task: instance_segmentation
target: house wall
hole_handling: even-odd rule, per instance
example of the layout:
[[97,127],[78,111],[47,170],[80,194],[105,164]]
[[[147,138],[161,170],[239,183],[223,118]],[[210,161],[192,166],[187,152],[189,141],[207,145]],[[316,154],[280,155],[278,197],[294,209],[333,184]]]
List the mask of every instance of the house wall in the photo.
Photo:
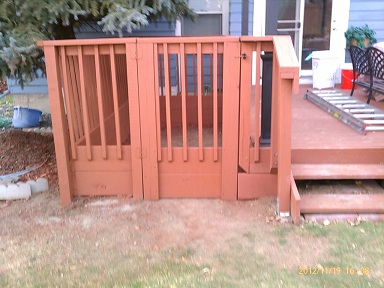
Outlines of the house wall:
[[[165,20],[160,20],[156,23],[151,23],[147,26],[142,27],[140,30],[135,30],[130,33],[126,32],[122,33],[124,37],[147,37],[156,35],[157,36],[171,36],[175,35],[175,23],[170,23]],[[104,33],[101,28],[96,22],[91,22],[81,26],[75,29],[76,39],[104,38],[119,37],[117,33],[113,34],[109,33]]]
[[30,82],[25,84],[23,90],[21,87],[15,79],[7,79],[8,89],[12,94],[47,94],[48,92],[47,82],[46,78],[41,74],[43,73],[38,73],[39,78],[36,79]]
[[[384,1],[380,0],[368,0],[364,1],[360,0],[350,0],[350,7],[348,27],[353,26],[363,26],[366,24],[373,30],[377,33],[375,36],[378,42],[384,42],[384,27],[383,23],[384,5]],[[351,63],[350,53],[346,51],[345,56],[345,63]]]
[[[236,36],[240,36],[242,31],[242,18],[243,20],[242,13],[242,0],[233,0],[231,1],[230,2],[230,13],[229,17],[230,21],[230,27],[229,31],[230,35]],[[254,0],[247,0],[248,6],[248,35],[252,35],[253,31],[253,12]]]
[[384,13],[384,0],[350,0],[350,10],[349,21],[348,26],[362,26],[366,24],[373,30],[376,31],[376,37],[379,43],[384,41],[384,27],[383,23],[384,23],[383,17]]

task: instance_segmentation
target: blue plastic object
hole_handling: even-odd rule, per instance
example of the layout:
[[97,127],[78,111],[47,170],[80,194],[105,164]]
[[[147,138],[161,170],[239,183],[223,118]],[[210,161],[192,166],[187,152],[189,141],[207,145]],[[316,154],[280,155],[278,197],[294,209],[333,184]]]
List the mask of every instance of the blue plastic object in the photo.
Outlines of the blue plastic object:
[[14,108],[14,112],[12,120],[12,123],[15,128],[26,128],[35,127],[39,125],[40,115],[41,117],[42,112],[39,110],[17,106],[15,107]]

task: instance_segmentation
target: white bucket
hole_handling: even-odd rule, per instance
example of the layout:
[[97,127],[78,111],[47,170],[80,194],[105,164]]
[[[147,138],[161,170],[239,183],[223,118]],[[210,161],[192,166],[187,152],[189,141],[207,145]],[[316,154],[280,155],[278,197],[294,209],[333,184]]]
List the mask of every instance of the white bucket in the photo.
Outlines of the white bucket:
[[335,84],[336,74],[339,66],[339,62],[338,57],[334,55],[331,51],[327,50],[322,51],[316,51],[312,52],[312,60],[313,82],[313,88],[319,89],[328,88],[334,88]]

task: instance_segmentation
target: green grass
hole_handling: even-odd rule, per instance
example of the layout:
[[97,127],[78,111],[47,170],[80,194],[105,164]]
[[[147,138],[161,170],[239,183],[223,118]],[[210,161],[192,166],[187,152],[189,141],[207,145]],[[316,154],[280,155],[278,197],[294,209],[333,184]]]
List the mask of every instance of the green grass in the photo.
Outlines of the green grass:
[[10,108],[1,114],[0,115],[0,128],[7,128],[11,127],[12,123],[13,110],[14,100],[13,95],[8,95],[0,99],[0,106],[6,105]]
[[12,94],[9,94],[7,95],[2,98],[0,98],[0,106],[6,104],[13,105],[14,103],[14,99]]

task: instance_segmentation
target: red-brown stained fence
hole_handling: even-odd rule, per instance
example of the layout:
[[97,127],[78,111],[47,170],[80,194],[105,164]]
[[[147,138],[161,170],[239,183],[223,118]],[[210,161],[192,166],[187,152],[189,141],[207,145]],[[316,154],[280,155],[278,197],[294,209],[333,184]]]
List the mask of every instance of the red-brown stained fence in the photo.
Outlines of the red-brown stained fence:
[[[298,68],[290,38],[284,37],[208,37],[138,38],[49,41],[43,42],[47,64],[47,71],[62,203],[68,203],[75,195],[132,195],[137,198],[152,199],[175,197],[187,197],[237,199],[253,198],[271,194],[278,196],[281,211],[289,211],[290,173],[290,103],[293,86],[298,84]],[[260,130],[261,70],[262,65],[261,54],[273,51],[271,147],[259,147]],[[252,87],[252,64],[255,64],[254,77],[256,86]]]

